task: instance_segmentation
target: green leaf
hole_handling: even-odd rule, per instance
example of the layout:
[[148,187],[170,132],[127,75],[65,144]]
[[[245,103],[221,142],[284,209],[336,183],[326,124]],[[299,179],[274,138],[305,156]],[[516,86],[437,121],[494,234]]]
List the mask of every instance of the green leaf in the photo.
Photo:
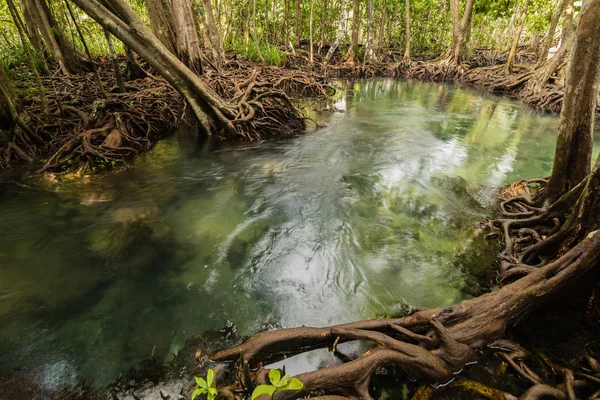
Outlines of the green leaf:
[[193,400],[198,396],[203,394],[206,392],[202,389],[196,389],[192,394],[192,400]]
[[262,384],[262,385],[257,386],[254,390],[252,394],[251,400],[255,400],[259,396],[267,394],[267,395],[272,396],[276,389],[274,386],[270,385],[266,385]]
[[279,387],[279,390],[299,390],[303,388],[304,386],[302,381],[301,381],[297,378],[291,378],[291,380],[285,386],[281,387]]
[[207,400],[214,400],[214,395],[210,393],[208,393],[207,396]]
[[278,383],[273,386],[276,386],[277,388],[281,388],[285,386],[290,382],[291,378],[292,377],[288,374],[286,374]]
[[271,369],[269,372],[269,377],[271,384],[277,386],[281,378],[281,375],[279,370],[275,369]]
[[197,386],[205,389],[208,388],[208,385],[205,379],[201,377],[194,377],[194,378],[196,382]]
[[211,387],[209,388],[208,389],[208,394],[211,395],[216,396],[218,394],[218,390],[216,388],[212,387]]
[[210,368],[207,372],[206,383],[207,381],[207,387],[212,387],[214,382],[214,371],[211,369]]

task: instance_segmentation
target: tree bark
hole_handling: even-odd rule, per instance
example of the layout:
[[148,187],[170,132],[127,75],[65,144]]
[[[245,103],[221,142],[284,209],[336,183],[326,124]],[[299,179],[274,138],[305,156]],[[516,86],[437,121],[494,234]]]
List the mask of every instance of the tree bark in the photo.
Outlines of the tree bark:
[[47,99],[44,86],[38,71],[30,48],[26,38],[26,34],[22,28],[23,26],[17,7],[13,0],[7,0],[7,5],[15,26],[27,58],[28,62],[33,74],[39,94],[43,114],[47,117],[49,117],[50,113]]
[[542,65],[546,60],[553,41],[557,26],[561,15],[566,5],[568,0],[560,0],[552,16],[551,23],[548,30],[547,35],[540,49],[535,67],[536,68]]
[[231,108],[191,70],[165,47],[142,21],[123,0],[112,0],[108,1],[114,14],[97,0],[73,0],[82,10],[138,54],[151,65],[181,93],[192,109],[203,129],[209,134],[222,129],[231,132],[236,132],[230,118],[235,117]]
[[179,57],[190,69],[199,74],[203,73],[201,57],[200,42],[198,36],[198,30],[195,23],[191,0],[172,0],[172,6],[174,22],[174,28],[176,36],[176,50]]
[[367,11],[367,37],[364,55],[363,62],[366,63],[374,59],[374,55],[373,47],[374,37],[373,26],[374,4],[374,0],[368,0]]
[[441,58],[440,62],[444,64],[453,65],[459,65],[465,62],[468,56],[468,45],[470,38],[472,15],[474,0],[467,0],[463,14],[461,19],[460,12],[460,7],[459,0],[450,0],[450,5],[452,21],[453,34],[451,46]]
[[103,29],[108,46],[109,50],[109,54],[112,62],[115,74],[117,85],[119,92],[124,93],[126,92],[126,89],[122,73],[121,72],[120,67],[114,47],[111,35],[106,29]]
[[34,37],[36,41],[41,37],[45,53],[50,55],[53,60],[57,62],[62,73],[66,75],[74,72],[89,71],[92,69],[92,64],[86,59],[85,55],[76,48],[65,36],[52,14],[50,9],[44,0],[21,0],[21,6],[23,10],[23,15],[26,16],[25,24],[30,32],[38,31],[38,34],[30,34],[30,37]]
[[165,47],[174,54],[176,54],[176,45],[177,41],[174,28],[174,21],[171,2],[170,0],[145,0],[145,2],[151,29],[152,31]]
[[225,53],[221,36],[221,33],[215,21],[214,16],[211,0],[204,0],[205,20],[207,25],[211,40],[212,45],[216,52],[217,57],[214,61],[218,64],[221,64],[225,59]]
[[327,53],[324,60],[324,64],[326,65],[330,62],[342,39],[346,36],[347,24],[347,17],[345,5],[345,0],[340,0],[341,14],[339,27],[337,36],[335,42],[332,44]]
[[523,28],[526,21],[528,9],[529,8],[530,0],[526,0],[521,15],[521,21],[519,25],[510,49],[506,65],[506,71],[508,74],[512,73],[513,68],[517,50]]
[[552,173],[549,181],[546,195],[551,201],[555,200],[578,184],[590,173],[593,142],[593,130],[595,115],[596,98],[600,74],[600,41],[597,36],[600,31],[600,0],[586,0],[583,4],[582,10],[577,28],[577,38],[569,71],[563,101],[556,149]]
[[563,20],[562,29],[561,39],[564,40],[566,35],[567,35],[569,26],[573,23],[574,15],[574,1],[572,0],[568,0],[567,3],[565,11],[565,15]]
[[298,48],[300,47],[301,35],[301,0],[295,0],[296,2],[295,26],[295,35],[296,47]]
[[411,33],[410,4],[410,0],[405,0],[405,50],[403,58],[403,62],[407,64],[411,62]]
[[359,43],[360,27],[360,0],[353,0],[353,16],[352,29],[351,44],[345,61],[353,63],[357,61]]

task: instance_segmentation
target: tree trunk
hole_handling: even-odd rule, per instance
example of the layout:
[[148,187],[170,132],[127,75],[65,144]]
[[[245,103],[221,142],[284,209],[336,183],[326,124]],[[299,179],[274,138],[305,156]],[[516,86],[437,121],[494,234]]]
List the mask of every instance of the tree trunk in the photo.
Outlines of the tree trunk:
[[581,182],[590,172],[593,141],[593,130],[595,115],[596,98],[600,73],[600,41],[597,36],[600,31],[600,0],[586,0],[583,4],[582,10],[577,28],[577,38],[569,71],[562,106],[557,144],[552,173],[548,185],[546,194],[552,202]]
[[224,129],[230,132],[235,132],[231,120],[234,116],[232,109],[191,70],[165,47],[142,21],[123,0],[113,0],[107,1],[115,13],[107,9],[97,0],[73,0],[80,8],[149,63],[179,91],[187,101],[202,127],[208,134]]
[[172,0],[172,6],[174,23],[174,27],[176,38],[176,49],[178,57],[192,70],[198,74],[202,74],[203,72],[201,57],[200,42],[198,36],[198,30],[195,23],[191,0]]
[[387,0],[384,0],[383,3],[381,13],[381,17],[379,29],[377,49],[376,53],[377,53],[379,58],[383,58],[384,40],[384,33],[386,22]]
[[553,57],[546,61],[534,71],[532,75],[526,83],[523,93],[525,95],[531,94],[535,95],[541,92],[548,81],[559,69],[565,62],[564,60],[570,59],[572,54],[573,48],[575,43],[576,35],[574,24],[570,25],[568,29],[569,33],[566,36],[557,52],[553,56]]
[[152,31],[165,47],[174,54],[176,54],[176,47],[177,41],[174,26],[175,26],[172,9],[171,0],[145,0],[145,2],[151,29]]
[[109,54],[112,62],[115,74],[117,85],[119,92],[124,93],[126,92],[126,89],[122,73],[121,72],[120,67],[114,47],[111,35],[106,29],[103,29],[108,46],[109,50]]
[[566,5],[565,14],[562,25],[562,30],[561,39],[564,40],[568,32],[568,29],[573,22],[574,16],[574,1],[572,0],[568,0]]
[[318,53],[321,54],[322,49],[325,44],[326,44],[327,37],[327,33],[328,11],[328,0],[323,0],[322,12],[321,19],[321,42],[319,46]]
[[410,23],[411,25],[410,14],[410,0],[405,0],[405,50],[403,58],[403,63],[409,64],[411,60],[411,30]]
[[363,62],[366,63],[374,59],[373,44],[374,40],[373,25],[374,3],[374,0],[368,0],[367,11],[367,37],[364,55]]
[[0,96],[0,125],[4,125],[7,121],[9,123],[13,121],[11,121],[9,110],[9,102],[14,102],[14,91],[12,85],[4,67],[4,65],[0,64],[0,86],[3,90],[4,96]]
[[90,71],[92,67],[90,62],[65,36],[52,14],[50,9],[44,0],[22,0],[21,5],[23,11],[23,15],[26,16],[25,25],[28,26],[28,31],[36,31],[40,34],[31,34],[30,37],[34,37],[36,41],[40,38],[42,39],[45,53],[51,55],[52,59],[57,62],[62,73],[66,75],[75,72],[86,71]]
[[285,0],[285,4],[284,25],[284,44],[286,48],[287,48],[290,42],[290,31],[289,27],[290,5],[290,1],[292,0]]
[[467,0],[463,14],[460,27],[460,38],[458,48],[458,52],[455,57],[456,57],[458,64],[460,64],[467,60],[469,55],[469,46],[471,34],[471,26],[473,11],[474,0]]
[[29,46],[26,38],[26,34],[22,28],[23,26],[17,7],[13,0],[7,0],[7,5],[15,26],[28,61],[30,67],[34,76],[34,79],[39,93],[42,111],[45,116],[49,118],[50,113],[44,87]]
[[225,53],[222,40],[220,31],[215,21],[214,16],[211,0],[204,0],[204,14],[207,27],[209,32],[212,45],[216,52],[217,57],[214,61],[218,64],[221,64],[225,59]]
[[311,66],[314,62],[314,53],[313,32],[313,14],[314,0],[310,0],[310,6],[309,27],[309,34],[310,38],[309,43],[310,48],[309,51],[309,58]]
[[353,0],[353,13],[352,30],[351,43],[350,48],[346,57],[346,62],[353,63],[357,61],[359,43],[360,25],[360,0]]
[[467,0],[462,18],[460,16],[460,7],[459,0],[450,0],[450,5],[452,21],[453,34],[451,46],[441,58],[440,62],[444,64],[453,65],[459,65],[465,62],[468,55],[468,44],[470,40],[470,36],[472,16],[472,12],[474,0]]
[[298,48],[300,47],[301,35],[301,0],[295,0],[296,2],[295,26],[295,35],[296,47]]
[[546,61],[550,47],[551,47],[559,20],[568,0],[560,0],[552,16],[551,23],[547,33],[547,35],[540,49],[535,67],[536,68],[542,65]]
[[252,0],[252,18],[251,22],[252,26],[251,25],[253,40],[257,53],[262,63],[266,62],[265,61],[262,55],[259,44],[256,25],[256,0]]
[[529,8],[530,0],[526,0],[526,1],[521,14],[521,21],[519,25],[513,41],[511,47],[508,57],[506,65],[506,73],[512,73],[513,68],[517,50],[523,28],[526,21],[528,9]]
[[345,0],[340,0],[341,14],[341,18],[340,22],[337,36],[335,42],[332,44],[327,53],[324,60],[324,64],[327,65],[330,61],[335,53],[341,42],[346,35],[347,25],[347,17],[345,5]]

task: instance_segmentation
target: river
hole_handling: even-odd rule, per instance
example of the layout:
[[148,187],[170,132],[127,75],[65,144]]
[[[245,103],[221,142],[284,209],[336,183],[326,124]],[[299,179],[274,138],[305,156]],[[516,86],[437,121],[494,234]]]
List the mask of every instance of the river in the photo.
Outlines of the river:
[[449,305],[494,288],[493,252],[474,225],[488,215],[494,189],[519,179],[547,176],[551,169],[559,116],[536,112],[508,98],[450,85],[389,80],[370,80],[358,82],[339,82],[340,90],[332,102],[337,112],[310,111],[323,127],[298,136],[234,148],[198,149],[185,130],[136,160],[130,171],[85,185],[67,185],[61,188],[33,186],[9,174],[0,175],[0,376],[28,376],[47,388],[93,379],[95,387],[104,387],[126,368],[152,355],[168,361],[187,339],[231,323],[244,336],[269,326],[323,325],[404,312],[414,308]]

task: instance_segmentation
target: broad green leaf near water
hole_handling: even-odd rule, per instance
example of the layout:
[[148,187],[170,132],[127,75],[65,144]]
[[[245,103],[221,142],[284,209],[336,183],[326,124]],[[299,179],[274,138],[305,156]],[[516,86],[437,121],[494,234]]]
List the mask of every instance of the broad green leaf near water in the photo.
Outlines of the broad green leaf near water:
[[209,386],[204,378],[200,377],[194,377],[195,380],[198,387],[202,388],[207,389]]
[[262,385],[257,386],[254,390],[252,394],[251,400],[255,400],[257,398],[262,395],[267,395],[272,396],[276,389],[274,386],[270,385],[266,385],[262,384]]
[[273,385],[275,386],[279,389],[285,386],[290,382],[291,378],[292,377],[288,374],[287,374],[277,383]]
[[280,371],[276,369],[271,369],[269,372],[269,379],[272,385],[276,386],[277,388],[279,381],[280,383],[281,376]]
[[200,388],[199,388],[195,390],[194,391],[192,394],[192,400],[193,400],[198,396],[206,393],[206,389]]
[[303,388],[304,386],[302,381],[301,381],[297,378],[291,378],[289,382],[284,386],[283,387],[279,387],[278,390],[299,390]]
[[207,387],[212,387],[214,382],[214,371],[211,369],[208,369],[206,379]]

